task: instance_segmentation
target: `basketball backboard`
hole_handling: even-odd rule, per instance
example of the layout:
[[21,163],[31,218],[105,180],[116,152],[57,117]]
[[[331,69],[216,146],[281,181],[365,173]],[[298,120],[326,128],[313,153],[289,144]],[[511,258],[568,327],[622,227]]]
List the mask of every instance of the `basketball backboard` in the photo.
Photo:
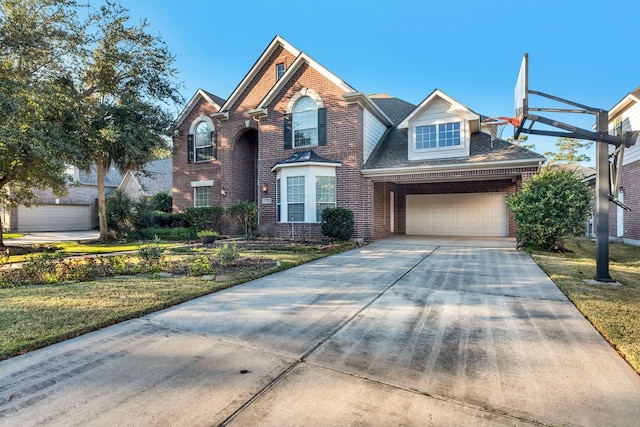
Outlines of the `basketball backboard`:
[[521,65],[515,87],[515,116],[519,121],[520,126],[522,126],[528,115],[528,53],[525,52]]

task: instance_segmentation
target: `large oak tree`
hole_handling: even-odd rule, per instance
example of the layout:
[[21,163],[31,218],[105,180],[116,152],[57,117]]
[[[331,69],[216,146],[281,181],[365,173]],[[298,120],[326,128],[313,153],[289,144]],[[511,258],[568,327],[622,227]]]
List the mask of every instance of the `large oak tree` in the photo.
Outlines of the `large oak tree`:
[[107,168],[114,166],[124,172],[138,168],[151,159],[158,150],[166,149],[176,105],[183,102],[173,66],[174,58],[161,37],[149,33],[147,21],[131,24],[126,10],[117,3],[107,0],[98,9],[83,9],[73,0],[4,0],[0,5],[0,203],[11,205],[31,202],[34,188],[50,188],[56,193],[65,192],[65,173],[67,163],[86,168],[95,163],[98,174],[98,207],[101,239],[108,236],[105,205],[104,175]]

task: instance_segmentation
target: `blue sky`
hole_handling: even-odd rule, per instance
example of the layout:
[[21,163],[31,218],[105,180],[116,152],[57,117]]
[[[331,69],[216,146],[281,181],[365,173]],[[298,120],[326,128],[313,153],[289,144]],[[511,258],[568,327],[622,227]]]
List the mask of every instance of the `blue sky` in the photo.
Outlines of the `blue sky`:
[[[188,101],[199,87],[224,98],[228,97],[276,34],[280,35],[361,92],[386,93],[418,105],[434,88],[439,88],[476,112],[488,116],[514,116],[514,87],[523,54],[529,52],[530,88],[596,108],[609,109],[640,84],[640,33],[636,24],[640,3],[636,0],[543,0],[530,2],[499,0],[488,2],[460,0],[435,2],[427,0],[366,1],[326,0],[315,2],[281,0],[276,2],[189,0],[121,0],[135,22],[147,17],[150,32],[161,35],[177,58],[176,66],[184,86],[183,95]],[[559,119],[575,126],[590,128],[595,120],[589,115],[562,115]],[[538,153],[553,150],[556,138],[530,136]],[[559,106],[539,97],[529,101],[532,107],[555,107]],[[512,128],[506,128],[503,137],[512,135]],[[591,156],[593,165],[595,149],[586,153]]]

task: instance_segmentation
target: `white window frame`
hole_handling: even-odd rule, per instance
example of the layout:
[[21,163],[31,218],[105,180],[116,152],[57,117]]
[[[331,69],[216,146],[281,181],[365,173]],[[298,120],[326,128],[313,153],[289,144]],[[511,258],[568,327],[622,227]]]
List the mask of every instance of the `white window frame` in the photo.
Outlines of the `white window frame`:
[[[280,194],[276,196],[276,204],[280,206],[280,219],[276,215],[276,220],[281,223],[297,222],[312,223],[318,223],[322,219],[316,215],[317,205],[316,182],[316,177],[333,177],[336,181],[335,187],[336,191],[336,195],[335,199],[337,203],[337,194],[338,188],[336,176],[336,168],[340,164],[326,165],[319,165],[317,163],[309,165],[301,165],[282,167],[277,170],[276,180],[280,180],[281,184],[277,185]],[[304,211],[304,221],[289,221],[288,209],[287,186],[287,177],[304,177],[305,188]]]
[[[319,139],[318,128],[318,105],[312,97],[307,96],[299,98],[294,106],[292,116],[292,144],[293,148],[318,146]],[[300,106],[302,102],[310,102],[314,104],[314,108],[307,108],[296,112],[296,108]],[[299,132],[309,136],[310,143],[302,143],[298,142],[298,134]]]
[[[198,160],[197,154],[199,149],[203,149],[213,147],[213,142],[211,136],[212,133],[215,132],[215,128],[214,124],[212,120],[209,116],[203,114],[198,117],[192,122],[188,133],[193,135],[193,162],[198,163],[210,161],[216,159],[216,156],[202,160]],[[209,126],[210,131],[208,134],[208,144],[206,145],[198,146],[198,140],[196,132],[196,128],[203,122]]]
[[[195,181],[191,182],[191,186],[193,190],[193,207],[195,208],[204,207],[208,207],[212,206],[213,196],[213,185],[214,181],[210,180],[204,181]],[[199,205],[198,202],[199,201],[198,194],[199,191],[203,191],[202,188],[208,189],[208,204],[204,205]]]
[[[321,214],[324,209],[329,208],[336,208],[336,180],[335,176],[322,176],[318,175],[315,177],[316,195],[316,222],[321,222],[322,219]],[[321,180],[326,180],[328,179],[333,186],[333,191],[324,193],[320,192],[318,186]],[[324,205],[322,209],[318,209],[320,205]],[[322,195],[325,200],[319,200]],[[329,196],[330,200],[326,197]]]
[[[462,124],[459,120],[454,122],[436,123],[432,124],[416,125],[414,135],[414,146],[416,151],[446,149],[453,149],[461,147],[463,144],[462,131]],[[418,147],[418,136],[424,133],[426,135],[430,135],[434,138],[427,138],[421,143],[430,143],[426,146]],[[447,141],[451,140],[455,143],[456,138],[447,138],[453,131],[453,134],[457,133],[457,144],[453,143],[444,145]],[[451,125],[454,129],[445,129]],[[455,128],[457,124],[457,130]]]

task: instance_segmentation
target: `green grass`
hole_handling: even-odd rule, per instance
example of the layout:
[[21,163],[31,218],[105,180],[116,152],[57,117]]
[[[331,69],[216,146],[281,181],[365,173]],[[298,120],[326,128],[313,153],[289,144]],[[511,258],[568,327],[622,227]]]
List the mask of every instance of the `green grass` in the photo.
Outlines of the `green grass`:
[[640,247],[610,243],[610,260],[609,267],[611,276],[622,285],[618,286],[606,285],[592,285],[584,283],[584,279],[593,279],[595,275],[595,244],[585,238],[577,238],[567,242],[566,248],[572,252],[560,254],[536,252],[532,253],[533,258],[585,316],[638,373],[640,373]]
[[[269,258],[280,261],[280,266],[270,271],[256,271],[254,267],[230,276],[226,281],[207,281],[191,277],[164,278],[149,276],[108,277],[98,280],[52,285],[26,286],[0,289],[0,360],[4,359],[58,342],[126,320],[134,318],[268,274],[308,262],[312,260],[353,248],[350,243],[330,248],[319,248],[297,252],[290,250],[284,252],[269,250],[241,250],[241,256]],[[179,250],[174,256],[196,256],[204,252]]]
[[20,233],[3,233],[2,235],[3,239],[15,239],[20,238],[24,236],[24,234]]

